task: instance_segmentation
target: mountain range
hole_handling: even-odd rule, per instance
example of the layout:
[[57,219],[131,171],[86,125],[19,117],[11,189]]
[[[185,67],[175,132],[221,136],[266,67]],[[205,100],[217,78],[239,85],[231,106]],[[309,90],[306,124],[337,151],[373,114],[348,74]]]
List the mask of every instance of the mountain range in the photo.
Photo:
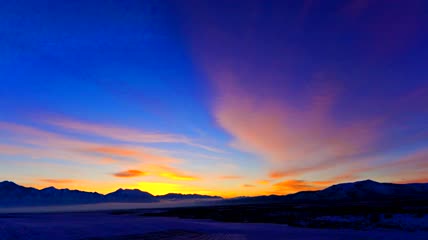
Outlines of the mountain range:
[[58,189],[54,187],[50,187],[39,190],[34,188],[21,186],[13,182],[7,181],[0,182],[0,207],[5,206],[38,206],[51,205],[74,204],[105,203],[103,202],[139,202],[143,203],[152,202],[158,202],[162,200],[176,200],[199,199],[205,199],[218,200],[222,197],[194,194],[175,194],[171,193],[164,195],[155,196],[147,192],[136,189],[119,189],[115,191],[104,195],[94,192],[88,192],[76,190],[62,189]]
[[[136,189],[119,189],[116,191],[105,195],[94,192],[88,192],[76,190],[62,189],[58,189],[50,187],[39,190],[34,188],[21,186],[9,181],[4,181],[0,183],[0,206],[36,206],[49,205],[72,204],[105,203],[103,202],[158,202],[164,200],[186,200],[190,199],[195,200],[201,199],[208,200],[222,200],[222,197],[194,194],[188,194],[172,193],[155,196],[147,192]],[[344,183],[333,185],[325,189],[317,191],[304,191],[287,195],[276,195],[252,197],[242,197],[230,199],[224,199],[219,203],[249,203],[298,202],[302,203],[307,202],[330,201],[357,201],[419,199],[424,199],[428,200],[428,183],[397,184],[391,183],[381,183],[370,180],[365,180],[349,183]]]
[[244,197],[227,200],[228,201],[238,203],[269,203],[273,202],[294,203],[305,203],[325,201],[338,201],[342,202],[363,201],[396,200],[400,200],[421,199],[428,200],[428,183],[415,183],[405,184],[385,183],[381,183],[371,180],[365,180],[349,183],[342,183],[330,186],[322,190],[312,191],[302,191],[297,193],[286,195],[275,195],[251,197]]

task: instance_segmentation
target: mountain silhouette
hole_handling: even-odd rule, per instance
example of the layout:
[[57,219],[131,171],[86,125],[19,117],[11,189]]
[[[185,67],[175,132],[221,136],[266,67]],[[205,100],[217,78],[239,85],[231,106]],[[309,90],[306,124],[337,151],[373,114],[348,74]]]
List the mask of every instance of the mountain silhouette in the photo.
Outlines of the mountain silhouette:
[[[152,194],[136,189],[119,189],[114,192],[105,195],[94,192],[88,192],[76,190],[62,189],[58,189],[54,187],[50,187],[39,190],[34,188],[21,186],[9,181],[0,182],[0,207],[5,206],[39,206],[71,204],[84,204],[93,203],[116,202],[138,202],[142,203],[153,202],[157,202],[163,200],[172,200],[168,194],[163,196],[153,196]],[[222,199],[219,197],[194,194],[180,194],[180,199],[184,200],[187,199]]]
[[309,191],[288,195],[287,197],[292,200],[365,200],[370,200],[400,198],[411,198],[428,197],[428,183],[399,184],[389,183],[381,183],[371,180],[364,180],[351,183],[343,183],[334,185],[319,191]]
[[250,197],[243,197],[227,200],[226,201],[234,203],[271,203],[275,202],[294,203],[301,203],[327,201],[337,202],[340,201],[366,201],[389,200],[423,199],[428,200],[428,183],[395,184],[393,183],[381,183],[371,180],[366,180],[348,183],[342,183],[330,186],[322,190],[312,191],[302,191],[297,193],[286,195],[274,195]]
[[190,194],[172,193],[167,193],[169,194],[162,195],[158,195],[157,197],[158,199],[167,200],[175,200],[194,199],[210,199],[214,197],[215,198],[221,198],[217,196],[202,195],[198,194]]
[[158,201],[158,199],[150,193],[146,192],[136,189],[124,189],[120,188],[114,192],[105,195],[105,199],[108,201],[116,202],[120,201],[133,202],[154,202]]
[[[108,202],[156,202],[164,200],[175,200],[202,199],[221,200],[221,197],[215,196],[192,194],[168,193],[169,194],[155,196],[147,192],[136,189],[119,189],[111,193],[105,195],[94,192],[88,192],[76,190],[62,189],[58,189],[54,187],[50,187],[39,190],[34,188],[21,186],[9,181],[0,182],[0,206],[37,206],[50,205],[73,204],[101,203]],[[223,200],[222,203],[249,203],[296,202],[339,201],[368,201],[381,200],[428,199],[428,183],[397,184],[391,183],[381,183],[370,180],[337,184],[318,191],[304,191],[287,195],[277,195],[250,197],[242,197]]]

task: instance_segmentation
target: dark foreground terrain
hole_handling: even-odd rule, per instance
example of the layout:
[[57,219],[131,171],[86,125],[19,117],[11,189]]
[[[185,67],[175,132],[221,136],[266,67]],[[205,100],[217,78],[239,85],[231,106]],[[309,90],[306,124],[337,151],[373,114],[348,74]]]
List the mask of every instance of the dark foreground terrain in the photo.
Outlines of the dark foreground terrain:
[[226,222],[257,223],[267,223],[286,224],[290,226],[317,228],[341,228],[360,229],[389,228],[409,231],[420,230],[428,231],[428,200],[393,200],[387,201],[383,200],[381,201],[357,202],[331,202],[327,201],[323,202],[301,204],[283,203],[259,204],[224,205],[225,206],[190,207],[166,209],[153,212],[141,213],[145,216],[152,216],[175,217],[195,219],[209,219],[217,221]]
[[291,227],[283,224],[251,223],[233,223],[217,222],[208,220],[182,219],[170,217],[147,217],[141,216],[141,210],[136,211],[93,212],[79,213],[41,213],[0,215],[0,240],[44,240],[48,239],[63,240],[180,240],[188,239],[197,240],[255,240],[259,239],[266,240],[272,239],[301,240],[315,239],[324,240],[338,239],[351,240],[366,240],[383,239],[394,240],[405,239],[426,240],[428,235],[425,231],[407,231],[388,229],[355,230],[349,229],[318,229]]
[[[0,209],[0,240],[44,240],[48,239],[69,240],[124,240],[191,239],[195,240],[240,239],[288,239],[293,240],[316,239],[344,239],[348,240],[399,239],[428,239],[428,184],[409,184],[405,185],[382,183],[367,180],[358,182],[334,185],[321,191],[303,192],[282,196],[265,196],[219,200],[199,201],[181,202],[184,195],[173,195],[174,200],[144,203],[104,203],[80,205],[67,205]],[[22,193],[20,187],[13,193]],[[35,196],[30,194],[28,200]]]

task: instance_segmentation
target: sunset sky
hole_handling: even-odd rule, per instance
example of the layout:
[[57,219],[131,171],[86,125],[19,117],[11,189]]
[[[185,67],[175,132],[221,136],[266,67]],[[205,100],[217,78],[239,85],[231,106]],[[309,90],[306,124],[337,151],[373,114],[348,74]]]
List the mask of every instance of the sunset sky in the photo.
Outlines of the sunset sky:
[[22,185],[40,188],[51,186],[107,193],[120,188],[136,188],[156,194],[171,192],[211,194],[226,197],[289,193],[324,188],[335,183],[369,179],[385,182],[428,182],[428,1],[349,0],[255,1],[148,0],[134,1],[18,1],[1,1],[0,19],[0,180],[10,180]]

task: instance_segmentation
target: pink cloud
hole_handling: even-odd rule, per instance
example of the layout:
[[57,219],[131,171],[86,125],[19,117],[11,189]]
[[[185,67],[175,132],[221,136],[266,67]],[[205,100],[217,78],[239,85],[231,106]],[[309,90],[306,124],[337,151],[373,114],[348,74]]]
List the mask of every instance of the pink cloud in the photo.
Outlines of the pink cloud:
[[196,142],[197,141],[181,135],[160,133],[154,132],[142,131],[138,129],[133,129],[125,127],[119,126],[92,123],[80,121],[72,119],[55,117],[57,118],[52,118],[44,119],[43,121],[49,124],[69,131],[81,133],[89,135],[95,135],[121,141],[132,143],[177,143],[189,145],[209,151],[216,152],[222,152],[222,150]]
[[265,185],[271,183],[271,181],[269,180],[261,179],[263,180],[259,180],[258,179],[257,184]]
[[286,180],[273,184],[273,187],[276,194],[286,194],[298,192],[303,191],[308,191],[319,190],[325,188],[325,184],[320,184],[320,183],[301,180]]
[[146,173],[138,170],[131,169],[129,170],[118,172],[113,174],[113,176],[122,178],[137,177],[143,176],[147,174]]
[[[47,146],[45,147],[41,147],[13,145],[7,144],[9,145],[2,144],[0,147],[0,155],[19,156],[24,156],[28,157],[32,160],[53,159],[59,159],[67,161],[76,162],[87,164],[107,164],[116,163],[117,161],[113,159],[101,159],[98,157],[72,152],[62,149],[52,149]],[[40,162],[37,164],[41,164]]]
[[237,87],[230,87],[234,79],[227,78],[229,86],[220,86],[226,91],[220,92],[221,96],[215,107],[214,112],[218,124],[235,138],[231,145],[242,150],[258,154],[264,159],[281,166],[289,166],[284,172],[282,168],[276,173],[272,173],[272,177],[280,177],[292,174],[298,174],[331,166],[335,163],[343,163],[347,159],[366,152],[371,149],[378,136],[375,128],[379,125],[379,121],[356,120],[343,124],[337,124],[330,114],[336,101],[337,95],[335,90],[327,89],[320,89],[312,91],[310,100],[306,102],[304,109],[298,108],[279,100],[259,98],[241,90]]
[[0,122],[0,134],[9,133],[16,143],[0,146],[0,150],[2,154],[27,155],[34,157],[45,157],[92,163],[99,163],[103,164],[116,162],[120,158],[127,158],[139,162],[159,162],[164,163],[181,162],[178,159],[161,154],[159,150],[136,146],[108,145],[106,144],[77,139],[32,127],[9,123]]
[[170,166],[164,166],[166,165],[162,166],[159,166],[158,171],[159,176],[170,179],[175,180],[194,181],[202,179],[200,178],[202,177],[190,173],[184,172],[174,167]]
[[400,184],[415,183],[428,183],[428,177],[422,177],[418,178],[409,178],[405,180],[402,180],[395,182]]
[[70,179],[39,179],[39,181],[53,184],[66,184],[74,182],[74,180]]

